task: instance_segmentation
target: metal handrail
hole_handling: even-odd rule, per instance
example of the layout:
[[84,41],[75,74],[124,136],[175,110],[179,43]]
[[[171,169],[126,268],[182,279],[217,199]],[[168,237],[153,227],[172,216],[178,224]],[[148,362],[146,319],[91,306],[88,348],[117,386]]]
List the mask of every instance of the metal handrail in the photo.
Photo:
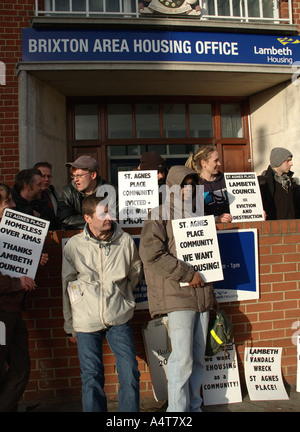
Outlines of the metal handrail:
[[[266,16],[264,9],[271,4],[265,0],[258,0],[258,12],[253,13],[249,4],[249,0],[199,0],[199,4],[201,8],[201,14],[200,18],[204,20],[215,20],[248,22],[272,22],[276,24],[285,23],[292,24],[292,0],[283,1],[288,4],[285,10],[288,17],[282,17],[280,12],[283,0],[272,0],[272,10],[268,9],[268,16]],[[107,7],[109,0],[102,0],[102,11],[90,10],[90,4],[89,0],[85,0],[85,10],[81,11],[73,10],[73,0],[68,0],[68,10],[57,10],[59,0],[44,0],[44,10],[39,8],[40,0],[35,0],[35,16],[66,16],[95,17],[107,16],[122,17],[131,17],[140,18],[139,7],[139,0],[135,0],[134,7],[131,11],[131,2],[126,2],[126,0],[119,0],[119,11],[109,11]],[[227,8],[229,14],[224,15],[220,9],[220,5]]]

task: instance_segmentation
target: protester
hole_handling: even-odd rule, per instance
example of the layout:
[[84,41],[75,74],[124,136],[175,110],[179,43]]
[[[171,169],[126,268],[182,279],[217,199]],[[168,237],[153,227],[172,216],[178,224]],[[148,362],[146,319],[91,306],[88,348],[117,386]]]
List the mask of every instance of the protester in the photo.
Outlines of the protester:
[[144,152],[141,157],[140,162],[140,163],[137,169],[140,170],[157,170],[158,172],[158,185],[160,186],[164,184],[165,184],[168,171],[167,167],[166,162],[158,153],[154,151],[149,151],[151,152]]
[[[90,156],[84,155],[78,158],[73,162],[68,162],[64,165],[70,167],[72,182],[65,186],[59,197],[58,204],[58,217],[62,225],[62,229],[83,229],[85,222],[82,212],[82,202],[84,198],[92,194],[100,192],[100,189],[104,187],[108,190],[107,186],[111,186],[99,174],[99,166],[96,160]],[[111,190],[113,194],[114,189]],[[103,196],[102,191],[101,194]]]
[[60,229],[60,223],[57,217],[56,218],[57,212],[57,207],[58,195],[53,185],[51,184],[52,180],[52,165],[47,162],[39,162],[34,165],[34,168],[39,170],[41,172],[43,180],[42,185],[42,194],[41,201],[42,201],[40,205],[43,207],[45,206],[49,207],[49,212],[52,214],[51,219],[53,222],[51,228],[53,230]]
[[200,178],[200,183],[204,188],[204,211],[205,215],[214,215],[216,223],[227,223],[232,222],[232,216],[230,215],[229,204],[226,188],[224,174],[219,171],[221,164],[219,158],[219,154],[215,147],[211,146],[202,146],[198,151],[198,152],[190,156],[185,165],[198,173]]
[[[24,307],[25,295],[36,288],[35,281],[31,278],[24,276],[18,278],[4,275],[0,271],[0,322],[4,322],[6,333],[6,341],[5,345],[0,345],[0,412],[8,412],[17,411],[18,401],[22,396],[28,382],[30,371],[30,361],[28,345],[28,332],[24,321],[21,312]],[[0,217],[1,219],[6,208],[14,209],[15,205],[10,192],[10,188],[4,183],[0,183]],[[48,254],[42,254],[40,264],[43,265],[48,261]]]
[[11,209],[15,208],[16,206],[12,198],[11,192],[9,186],[1,182],[0,183],[0,219],[1,221],[4,211],[6,208]]
[[[164,205],[159,206],[158,211],[152,210],[142,229],[140,240],[140,254],[143,264],[147,288],[150,314],[152,318],[168,313],[168,326],[172,347],[172,351],[168,360],[168,412],[201,411],[200,407],[202,402],[200,391],[205,369],[204,359],[209,318],[209,312],[213,307],[214,302],[212,284],[205,284],[199,273],[194,271],[191,265],[178,259],[176,255],[175,241],[172,226],[172,219],[187,217],[190,212],[186,210],[185,201],[191,201],[191,195],[195,195],[198,176],[194,171],[184,166],[173,166],[170,170],[167,177],[167,185],[173,192],[167,197]],[[188,286],[182,287],[180,282],[186,282]],[[175,188],[177,184],[179,189],[177,193]],[[169,219],[164,218],[169,214]]]
[[[130,235],[124,232],[116,222],[112,221],[102,197],[98,197],[93,194],[84,199],[82,206],[82,210],[86,224],[83,231],[69,239],[63,251],[62,277],[63,283],[63,307],[65,323],[64,328],[71,342],[77,343],[81,370],[83,412],[107,412],[107,402],[104,390],[104,371],[102,355],[102,344],[104,335],[115,356],[120,387],[119,392],[119,411],[128,411],[135,412],[139,411],[139,374],[132,330],[130,324],[130,320],[134,314],[135,303],[132,291],[140,280],[142,271],[142,265],[134,242]],[[75,283],[81,294],[78,299],[73,302],[67,289]]]
[[20,212],[40,218],[50,222],[49,230],[57,229],[56,219],[54,216],[53,212],[46,203],[42,201],[42,186],[43,180],[41,172],[38,170],[33,168],[31,169],[25,169],[20,171],[17,175],[15,184],[12,189],[12,197],[16,206],[15,209]]
[[258,178],[260,187],[264,210],[266,213],[267,220],[291,219],[300,218],[300,186],[296,184],[291,169],[293,165],[292,159],[293,155],[289,150],[281,147],[276,147],[271,150],[270,157],[270,164],[267,169]]

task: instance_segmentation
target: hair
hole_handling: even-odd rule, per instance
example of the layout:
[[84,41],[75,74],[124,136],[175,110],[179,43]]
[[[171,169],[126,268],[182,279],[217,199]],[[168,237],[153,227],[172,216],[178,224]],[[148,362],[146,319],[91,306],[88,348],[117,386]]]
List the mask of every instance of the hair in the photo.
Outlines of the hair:
[[33,168],[36,169],[40,168],[38,167],[43,167],[48,168],[52,170],[52,165],[48,162],[39,162],[35,164]]
[[4,201],[8,199],[10,193],[10,189],[9,186],[1,182],[0,183],[0,205],[2,205]]
[[27,184],[31,187],[34,182],[34,176],[37,175],[42,177],[42,174],[40,170],[33,168],[31,169],[25,169],[20,171],[16,176],[15,188],[16,188],[18,192],[22,191],[25,185],[26,184]]
[[201,162],[202,160],[207,161],[208,161],[214,151],[217,151],[216,147],[212,146],[201,146],[197,152],[192,154],[187,160],[185,164],[185,166],[192,169],[198,173],[199,174],[200,174],[202,169]]
[[84,199],[82,203],[82,214],[85,215],[92,217],[96,210],[97,205],[106,198],[104,197],[96,196],[96,194],[92,194],[84,198]]

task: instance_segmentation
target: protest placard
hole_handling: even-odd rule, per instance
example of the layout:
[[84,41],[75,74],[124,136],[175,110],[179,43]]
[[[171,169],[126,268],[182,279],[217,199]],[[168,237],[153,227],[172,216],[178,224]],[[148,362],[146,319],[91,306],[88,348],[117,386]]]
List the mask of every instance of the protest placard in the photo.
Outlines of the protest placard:
[[212,282],[224,279],[216,231],[215,221],[213,215],[194,218],[178,219],[172,220],[172,224],[176,247],[177,258],[188,263],[193,267],[195,271],[199,272],[204,282]]
[[167,367],[168,361],[171,351],[171,343],[168,334],[167,327],[168,317],[157,318],[147,323],[147,328],[143,330],[143,336],[147,358],[150,370],[153,392],[156,401],[166,400],[168,398],[167,387]]
[[236,222],[238,221],[245,222],[249,221],[254,222],[264,220],[263,208],[260,190],[257,178],[256,173],[249,173],[224,173],[226,186],[230,208],[230,213],[232,217],[232,222]]
[[205,372],[203,382],[202,384],[204,405],[217,405],[242,402],[241,388],[240,383],[236,350],[234,344],[228,344],[225,353],[221,352],[211,357],[205,357]]
[[244,361],[246,382],[250,400],[254,400],[258,401],[265,400],[282,400],[289,399],[283,383],[281,369],[281,362],[282,348],[246,347],[245,350]]
[[300,337],[298,334],[297,339],[297,373],[296,390],[298,392],[300,392]]
[[49,221],[45,220],[13,210],[6,209],[2,218],[0,225],[1,238],[0,249],[0,270],[2,274],[14,277],[28,276],[34,279],[40,259],[45,239],[49,226]]
[[143,171],[145,170],[138,170],[134,171],[122,171],[118,172],[118,183],[119,217],[119,222],[122,227],[141,227],[148,214],[149,210],[159,205],[159,196],[157,176],[157,170]]

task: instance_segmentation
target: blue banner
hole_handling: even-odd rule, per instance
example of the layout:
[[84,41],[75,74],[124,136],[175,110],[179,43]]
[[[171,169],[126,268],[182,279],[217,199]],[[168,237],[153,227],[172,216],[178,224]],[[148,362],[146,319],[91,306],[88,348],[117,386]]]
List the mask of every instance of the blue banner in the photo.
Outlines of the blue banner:
[[250,64],[291,66],[295,62],[300,60],[300,37],[294,37],[267,35],[189,32],[174,31],[138,30],[131,31],[127,30],[59,30],[23,29],[22,36],[22,53],[24,62],[67,62],[74,61],[79,62],[173,62],[242,64]]

